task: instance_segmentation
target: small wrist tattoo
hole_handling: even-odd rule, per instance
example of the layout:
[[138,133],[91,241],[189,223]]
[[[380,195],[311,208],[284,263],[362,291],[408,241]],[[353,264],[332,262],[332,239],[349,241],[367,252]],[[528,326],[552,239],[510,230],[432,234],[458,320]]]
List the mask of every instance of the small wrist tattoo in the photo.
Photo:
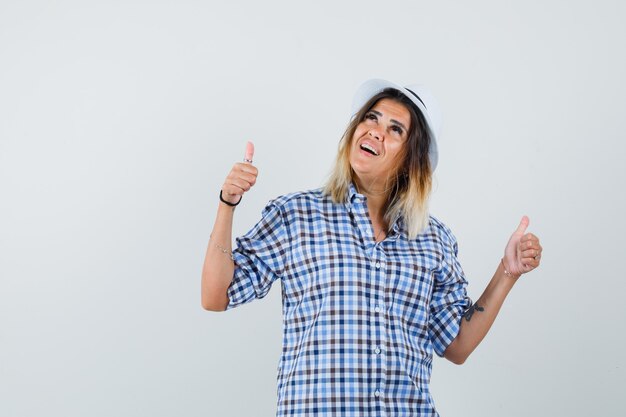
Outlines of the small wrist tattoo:
[[483,312],[484,311],[484,307],[480,307],[479,305],[475,303],[476,304],[471,305],[464,315],[464,319],[465,317],[466,321],[470,321],[475,311]]

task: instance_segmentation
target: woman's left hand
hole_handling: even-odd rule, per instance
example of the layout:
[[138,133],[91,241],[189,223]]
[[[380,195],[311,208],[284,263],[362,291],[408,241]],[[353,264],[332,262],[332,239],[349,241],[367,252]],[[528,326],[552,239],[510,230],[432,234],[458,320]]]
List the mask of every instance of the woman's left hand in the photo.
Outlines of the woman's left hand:
[[531,233],[524,234],[529,224],[529,217],[523,216],[517,229],[510,238],[506,246],[503,260],[505,267],[514,277],[518,277],[523,274],[531,271],[538,267],[540,263],[542,253],[542,249],[538,237]]

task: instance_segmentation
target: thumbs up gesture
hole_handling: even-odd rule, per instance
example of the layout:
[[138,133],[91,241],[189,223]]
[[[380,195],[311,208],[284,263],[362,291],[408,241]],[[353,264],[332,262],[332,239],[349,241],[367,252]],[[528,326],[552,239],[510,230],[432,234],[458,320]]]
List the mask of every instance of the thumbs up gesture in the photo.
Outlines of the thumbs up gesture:
[[512,276],[517,277],[523,274],[531,271],[539,266],[541,258],[542,250],[538,237],[531,233],[525,233],[529,223],[529,217],[523,216],[519,225],[508,241],[503,260],[505,267]]
[[250,190],[252,186],[256,183],[258,172],[257,168],[252,165],[254,153],[254,146],[252,142],[247,142],[245,154],[243,162],[235,164],[228,175],[222,187],[221,198],[224,201],[229,205],[233,206],[239,203],[244,193]]

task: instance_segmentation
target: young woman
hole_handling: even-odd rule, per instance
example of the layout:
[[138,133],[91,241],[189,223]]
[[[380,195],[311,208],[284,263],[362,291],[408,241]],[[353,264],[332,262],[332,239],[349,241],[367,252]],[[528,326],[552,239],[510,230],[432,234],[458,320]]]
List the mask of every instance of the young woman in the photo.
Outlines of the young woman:
[[280,279],[283,293],[283,347],[278,374],[278,415],[318,416],[437,416],[429,391],[433,352],[461,365],[489,331],[506,296],[521,275],[539,266],[542,248],[537,237],[525,232],[529,221],[525,216],[511,237],[491,281],[480,298],[473,304],[466,294],[467,282],[457,258],[457,243],[451,231],[427,211],[433,173],[438,160],[437,143],[438,112],[434,100],[421,86],[402,87],[384,80],[369,80],[360,87],[354,98],[354,115],[341,141],[333,173],[324,188],[281,196],[267,204],[259,223],[244,236],[238,238],[236,250],[230,251],[233,208],[256,182],[257,170],[252,164],[254,147],[249,142],[244,162],[235,164],[222,187],[216,222],[208,246],[202,277],[202,305],[207,310],[222,311],[265,296],[273,282]]

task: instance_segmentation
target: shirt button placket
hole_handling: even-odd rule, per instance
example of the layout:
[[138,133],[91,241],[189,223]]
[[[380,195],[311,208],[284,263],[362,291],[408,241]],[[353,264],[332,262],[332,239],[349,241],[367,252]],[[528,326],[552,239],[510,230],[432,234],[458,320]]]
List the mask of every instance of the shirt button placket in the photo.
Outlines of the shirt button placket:
[[386,379],[386,360],[384,351],[382,348],[385,338],[386,332],[386,319],[383,308],[385,297],[386,276],[385,269],[384,254],[378,244],[374,250],[374,259],[372,259],[372,272],[374,277],[375,289],[372,301],[372,322],[375,326],[372,330],[372,340],[374,344],[371,351],[373,356],[372,361],[375,365],[375,370],[372,390],[373,396],[372,398],[380,416],[385,415],[385,407],[383,402]]

